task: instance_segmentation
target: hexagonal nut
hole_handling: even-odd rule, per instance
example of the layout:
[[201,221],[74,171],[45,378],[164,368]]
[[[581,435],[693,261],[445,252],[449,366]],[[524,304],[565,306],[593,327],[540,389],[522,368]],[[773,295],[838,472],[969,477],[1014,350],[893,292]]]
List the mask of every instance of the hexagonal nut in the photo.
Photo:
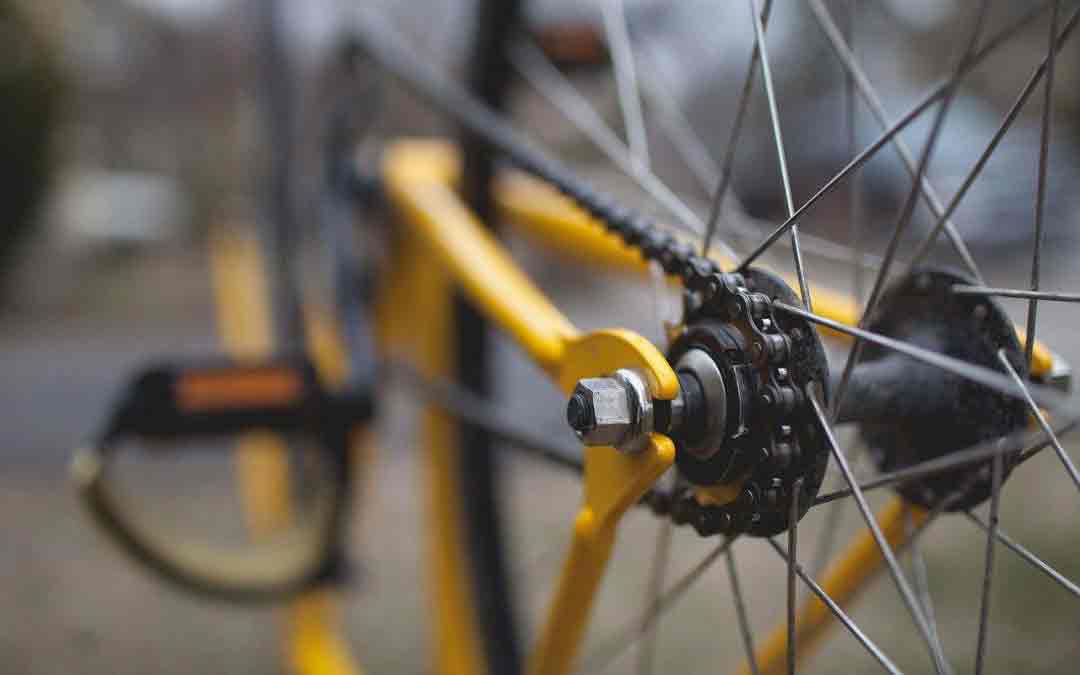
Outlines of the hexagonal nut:
[[580,438],[587,446],[616,446],[632,432],[635,423],[631,393],[621,382],[613,378],[587,378],[579,381],[573,394],[585,397],[593,414],[592,424],[584,430],[576,432]]

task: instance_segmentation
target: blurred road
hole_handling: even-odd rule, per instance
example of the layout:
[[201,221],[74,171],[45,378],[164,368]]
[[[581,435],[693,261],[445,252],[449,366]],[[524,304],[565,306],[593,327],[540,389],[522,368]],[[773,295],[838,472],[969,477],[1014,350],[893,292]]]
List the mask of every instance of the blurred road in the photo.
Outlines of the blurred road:
[[[74,500],[65,475],[70,452],[95,429],[125,373],[142,359],[161,354],[204,354],[213,349],[213,321],[204,261],[198,256],[156,255],[115,266],[87,283],[71,307],[7,315],[0,331],[0,449],[3,453],[0,475],[0,565],[4,603],[0,610],[0,673],[279,673],[274,611],[230,607],[193,599],[160,585],[117,553],[93,528]],[[427,668],[426,600],[420,593],[421,525],[408,403],[394,396],[379,442],[380,456],[369,497],[359,508],[352,545],[360,573],[348,596],[349,637],[371,673],[421,673]],[[995,585],[991,654],[1003,672],[1065,672],[1079,656],[1080,610],[1072,599],[1002,550]],[[531,576],[517,591],[532,622],[539,620],[579,495],[573,479],[523,460],[511,461],[506,490],[514,496],[511,520],[517,566]],[[1080,545],[1076,538],[1077,497],[1049,452],[1018,472],[1007,484],[1004,527],[1073,578],[1080,578]],[[976,604],[984,538],[963,519],[953,518],[928,534],[926,545],[938,615],[951,654],[962,671],[973,654]],[[701,582],[662,628],[660,664],[697,673],[701,663],[734,664],[742,655],[725,573],[718,569]],[[622,324],[656,336],[654,288],[626,280],[594,279],[568,274],[541,253],[526,257],[526,266],[583,329]],[[657,524],[645,514],[633,513],[624,528],[611,577],[603,588],[590,648],[638,615]],[[565,436],[561,396],[503,340],[503,399],[524,424]],[[884,580],[869,591],[854,616],[906,668],[923,672],[928,663],[891,585]],[[738,553],[755,625],[762,630],[781,615],[783,568],[765,545],[748,541]],[[874,668],[852,639],[838,635],[814,664],[821,672],[857,672]],[[1075,322],[1064,308],[1043,308],[1045,334],[1076,363],[1080,348],[1067,338]],[[691,567],[713,543],[680,532],[669,578]],[[1079,288],[1079,271],[1064,268],[1046,286]],[[823,517],[815,511],[799,530],[810,547]],[[163,479],[161,493],[182,494],[186,486]],[[859,518],[849,507],[844,529],[853,531]],[[619,673],[633,668],[632,657],[617,663]]]

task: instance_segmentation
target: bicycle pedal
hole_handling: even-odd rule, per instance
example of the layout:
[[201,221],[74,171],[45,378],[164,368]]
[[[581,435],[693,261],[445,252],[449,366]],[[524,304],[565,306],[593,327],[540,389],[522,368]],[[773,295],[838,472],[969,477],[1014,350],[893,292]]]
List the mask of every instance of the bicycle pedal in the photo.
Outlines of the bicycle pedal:
[[320,381],[313,365],[305,358],[286,358],[261,361],[237,361],[225,359],[160,363],[144,369],[132,380],[110,417],[103,436],[104,441],[127,437],[161,440],[239,433],[256,429],[277,432],[306,432],[321,436],[335,435],[370,419],[372,412],[371,397],[365,392],[347,390],[331,392]]

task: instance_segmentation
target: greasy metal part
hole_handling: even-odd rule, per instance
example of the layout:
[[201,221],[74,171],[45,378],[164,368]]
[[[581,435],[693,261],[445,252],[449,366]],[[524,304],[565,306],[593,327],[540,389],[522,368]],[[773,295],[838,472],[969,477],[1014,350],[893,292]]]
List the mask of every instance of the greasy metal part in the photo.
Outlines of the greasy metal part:
[[812,382],[827,383],[827,365],[818,336],[805,321],[772,315],[771,301],[795,299],[795,292],[777,277],[752,269],[745,275],[717,275],[704,292],[687,294],[687,323],[672,345],[669,360],[675,363],[683,410],[678,422],[665,427],[676,442],[678,469],[695,489],[666,492],[654,490],[644,500],[656,513],[669,516],[678,524],[691,524],[701,536],[748,534],[768,537],[789,528],[793,503],[802,517],[820,486],[829,452],[821,436],[807,421],[806,401],[798,388]]
[[[727,428],[727,395],[722,374],[715,361],[703,349],[691,348],[680,357],[674,366],[677,374],[689,374],[700,388],[705,410],[694,410],[695,415],[705,422],[696,434],[682,436],[686,439],[682,447],[693,455],[706,459],[719,450],[725,437]],[[672,424],[673,429],[680,429],[683,419],[679,424]]]
[[[1028,423],[1025,402],[897,353],[869,343],[853,373],[850,396],[839,411],[841,420],[855,421],[881,471],[891,472],[1021,430]],[[951,286],[968,282],[953,273],[923,268],[890,286],[867,323],[869,330],[987,368],[1002,371],[997,352],[1002,349],[1020,373],[1024,373],[1023,352],[1014,327],[1005,312],[989,297],[951,293]],[[906,499],[929,509],[948,498],[951,510],[967,510],[990,496],[991,481],[988,462],[981,462],[901,485],[898,490]],[[1019,450],[1005,454],[1003,479],[1007,477],[1017,459]]]

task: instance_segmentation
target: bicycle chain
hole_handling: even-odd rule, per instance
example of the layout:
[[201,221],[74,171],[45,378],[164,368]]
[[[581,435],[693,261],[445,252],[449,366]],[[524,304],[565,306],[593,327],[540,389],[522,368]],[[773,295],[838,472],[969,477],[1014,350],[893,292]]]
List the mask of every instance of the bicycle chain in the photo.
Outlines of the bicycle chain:
[[[799,455],[798,436],[792,432],[792,412],[804,403],[802,392],[790,385],[789,361],[793,337],[780,331],[774,317],[771,297],[748,288],[744,275],[723,272],[715,261],[695,253],[695,246],[662,230],[645,216],[621,205],[572,175],[558,164],[523,145],[514,137],[500,138],[502,129],[495,127],[491,139],[517,167],[549,183],[649,261],[656,262],[666,273],[680,278],[687,292],[687,306],[737,325],[752,341],[752,364],[765,373],[756,403],[771,418],[767,444],[757,458],[745,458],[748,471],[759,462],[771,462],[780,472]],[[702,536],[740,533],[760,520],[760,507],[780,504],[791,488],[778,476],[765,486],[747,480],[735,501],[725,505],[702,504],[696,496],[683,490],[663,491],[653,488],[641,501],[658,515],[670,517],[677,525],[689,524]]]

